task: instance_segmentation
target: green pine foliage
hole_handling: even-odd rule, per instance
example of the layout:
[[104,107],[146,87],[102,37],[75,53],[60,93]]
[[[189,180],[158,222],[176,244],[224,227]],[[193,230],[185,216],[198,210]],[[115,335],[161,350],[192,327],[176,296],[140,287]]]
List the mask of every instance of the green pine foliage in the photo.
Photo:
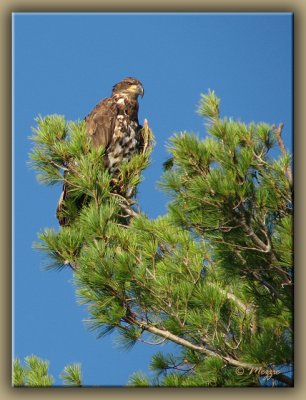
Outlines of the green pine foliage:
[[[137,372],[128,380],[131,386],[259,386],[265,377],[271,384],[293,386],[292,377],[282,373],[284,367],[292,368],[292,283],[293,279],[292,246],[292,196],[291,157],[281,145],[280,129],[264,123],[245,123],[220,116],[220,101],[212,91],[201,97],[198,113],[206,120],[206,138],[186,131],[174,134],[168,145],[170,157],[159,185],[169,196],[168,213],[155,219],[150,219],[137,207],[137,187],[142,180],[141,173],[148,165],[152,146],[122,165],[114,186],[114,180],[103,167],[103,149],[94,149],[85,134],[83,123],[66,123],[63,117],[55,116],[38,119],[33,139],[32,164],[43,183],[52,184],[65,180],[74,190],[65,208],[70,224],[56,231],[47,229],[40,234],[37,247],[49,254],[51,268],[58,268],[69,265],[73,268],[78,301],[88,307],[88,327],[97,331],[99,337],[117,331],[116,346],[127,351],[139,341],[157,346],[169,342],[178,344],[178,354],[155,353],[150,366],[152,377]],[[82,207],[78,202],[82,198]]]
[[[49,374],[49,362],[34,355],[25,357],[24,366],[17,357],[13,362],[12,371],[12,385],[15,387],[47,387],[54,386],[54,377]],[[80,364],[69,364],[64,369],[60,376],[61,376],[64,385],[73,386],[82,386],[81,372],[81,368]]]
[[13,386],[17,387],[20,386],[24,386],[25,382],[25,377],[24,370],[19,359],[17,358],[13,361],[12,376],[12,382]]
[[52,386],[54,380],[52,376],[48,374],[49,365],[48,361],[40,359],[34,355],[25,357],[25,365],[23,366],[18,358],[15,359],[13,363],[13,386],[20,386],[41,387]]
[[63,372],[60,375],[63,381],[63,384],[69,386],[78,386],[78,387],[82,386],[81,368],[81,364],[70,364],[65,367]]

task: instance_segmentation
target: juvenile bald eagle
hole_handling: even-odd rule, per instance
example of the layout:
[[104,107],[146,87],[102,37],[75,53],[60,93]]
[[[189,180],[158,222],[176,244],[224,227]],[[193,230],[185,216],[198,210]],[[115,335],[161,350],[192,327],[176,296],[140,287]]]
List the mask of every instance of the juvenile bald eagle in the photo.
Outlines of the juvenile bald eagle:
[[[102,100],[96,106],[85,118],[86,128],[86,132],[95,147],[103,146],[105,150],[104,155],[104,163],[106,168],[112,175],[116,175],[119,166],[121,162],[130,160],[133,155],[141,150],[143,146],[143,140],[140,134],[141,126],[138,121],[138,95],[143,96],[144,92],[142,83],[138,80],[131,77],[127,77],[120,82],[114,85],[111,97]],[[57,215],[60,225],[64,226],[69,223],[65,210],[65,203],[69,190],[64,183],[62,192],[57,209]]]

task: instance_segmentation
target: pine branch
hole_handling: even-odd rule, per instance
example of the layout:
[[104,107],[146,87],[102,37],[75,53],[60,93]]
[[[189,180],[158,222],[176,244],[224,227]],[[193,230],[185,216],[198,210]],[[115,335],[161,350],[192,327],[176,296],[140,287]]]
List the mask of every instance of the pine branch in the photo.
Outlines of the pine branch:
[[257,236],[251,226],[247,224],[245,216],[243,207],[240,206],[239,209],[241,212],[238,218],[236,214],[232,214],[235,219],[240,225],[249,238],[250,237],[254,244],[258,246],[258,250],[263,252],[264,253],[269,253],[271,250],[271,245],[269,242],[266,244]]
[[[141,173],[148,165],[154,137],[146,120],[139,136],[142,146],[140,154],[136,154],[129,162],[120,164],[118,175],[112,177],[103,166],[103,150],[92,149],[86,139],[85,127],[81,124],[66,124],[63,118],[41,119],[35,140],[36,146],[33,155],[35,169],[41,171],[46,183],[54,183],[59,179],[63,179],[69,195],[62,198],[62,211],[70,224],[59,230],[46,230],[41,234],[39,248],[48,252],[56,265],[70,266],[74,271],[80,297],[87,305],[92,329],[99,329],[100,337],[115,329],[119,331],[120,345],[127,350],[139,341],[156,346],[168,340],[181,346],[183,355],[188,352],[187,364],[177,357],[166,363],[164,385],[223,385],[260,383],[257,378],[266,375],[265,365],[281,365],[290,361],[290,288],[284,287],[292,284],[291,199],[288,180],[292,183],[292,176],[281,135],[282,125],[276,128],[266,124],[245,124],[226,118],[220,120],[219,101],[213,91],[202,97],[199,112],[208,118],[207,130],[211,137],[203,140],[187,131],[170,138],[171,167],[165,173],[162,187],[172,195],[167,215],[151,220],[139,211],[136,198],[136,189],[141,180]],[[271,368],[268,376],[289,386],[293,383],[285,374]],[[272,162],[268,151],[278,142],[283,156]],[[234,374],[236,368],[246,370],[245,379]],[[143,385],[148,381],[139,376],[134,381]],[[70,371],[72,381],[77,382],[75,371]]]
[[[281,151],[284,156],[288,155],[287,154],[281,135],[283,128],[284,124],[282,123],[281,122],[277,128],[274,124],[273,127],[273,131],[276,137]],[[290,166],[290,165],[287,166],[286,171],[288,178],[290,186],[291,188],[293,184],[293,182],[292,172]]]
[[[126,318],[128,323],[134,324],[145,330],[154,334],[160,336],[177,344],[187,348],[206,355],[210,357],[218,357],[222,359],[232,366],[236,367],[241,368],[257,375],[266,376],[266,367],[260,365],[248,363],[243,362],[228,356],[220,354],[220,352],[216,350],[212,350],[202,346],[196,345],[185,339],[173,334],[169,331],[150,325],[143,321],[138,320],[131,316]],[[280,373],[276,370],[271,377],[285,383],[289,386],[293,386],[293,380]]]
[[81,365],[79,364],[70,364],[66,366],[65,366],[64,370],[60,375],[63,381],[64,385],[81,387],[82,385],[81,370]]

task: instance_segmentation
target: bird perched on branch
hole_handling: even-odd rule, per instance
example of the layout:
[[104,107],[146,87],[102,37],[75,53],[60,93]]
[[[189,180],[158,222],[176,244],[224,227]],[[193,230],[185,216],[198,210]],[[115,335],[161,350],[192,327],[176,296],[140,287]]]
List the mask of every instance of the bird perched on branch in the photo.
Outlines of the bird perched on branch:
[[85,119],[87,132],[96,147],[103,146],[105,149],[105,166],[111,172],[115,171],[120,162],[129,160],[133,154],[137,152],[141,146],[139,132],[142,127],[138,121],[138,96],[144,94],[144,90],[140,81],[134,78],[126,78],[113,86],[112,96],[101,101]]
[[[142,126],[138,123],[138,96],[143,96],[144,90],[142,83],[138,80],[132,77],[128,77],[113,86],[111,97],[102,100],[96,106],[85,118],[86,132],[95,147],[104,146],[104,161],[105,167],[114,177],[118,171],[121,162],[129,161],[134,154],[143,151],[145,145],[143,135],[141,135]],[[64,183],[62,192],[57,209],[57,215],[60,225],[64,226],[68,224],[66,213],[64,211],[64,204],[68,191],[67,185]]]

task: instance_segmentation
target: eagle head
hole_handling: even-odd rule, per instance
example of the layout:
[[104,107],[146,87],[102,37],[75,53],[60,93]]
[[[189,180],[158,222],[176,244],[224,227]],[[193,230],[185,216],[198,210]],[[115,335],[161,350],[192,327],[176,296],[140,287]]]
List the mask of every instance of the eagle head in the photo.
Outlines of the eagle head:
[[113,89],[112,94],[116,94],[121,93],[129,95],[134,97],[138,97],[140,94],[143,98],[144,93],[144,89],[142,83],[138,80],[134,78],[130,77],[126,77],[128,78],[125,78],[121,81],[113,86]]

